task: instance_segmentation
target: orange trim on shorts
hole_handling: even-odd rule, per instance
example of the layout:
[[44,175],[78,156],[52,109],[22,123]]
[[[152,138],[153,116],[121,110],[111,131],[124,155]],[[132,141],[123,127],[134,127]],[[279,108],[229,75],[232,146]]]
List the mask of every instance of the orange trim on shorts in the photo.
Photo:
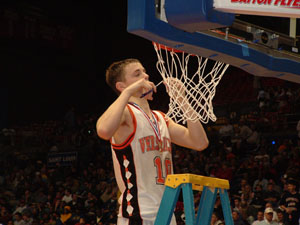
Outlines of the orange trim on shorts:
[[113,144],[110,139],[110,141],[113,148],[113,149],[118,150],[120,150],[126,148],[132,141],[134,137],[136,131],[137,125],[136,117],[135,116],[132,110],[129,106],[128,104],[127,107],[129,111],[132,118],[132,123],[133,121],[134,128],[133,132],[129,135],[123,143],[119,144]]

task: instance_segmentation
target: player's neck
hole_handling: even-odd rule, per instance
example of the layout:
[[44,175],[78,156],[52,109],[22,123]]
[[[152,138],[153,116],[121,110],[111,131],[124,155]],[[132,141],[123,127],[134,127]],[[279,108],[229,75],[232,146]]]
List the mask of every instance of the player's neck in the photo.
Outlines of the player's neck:
[[148,114],[152,114],[150,113],[151,111],[150,107],[148,102],[149,101],[143,98],[131,97],[129,100],[129,102],[135,103],[136,104],[143,109],[143,111],[147,113]]

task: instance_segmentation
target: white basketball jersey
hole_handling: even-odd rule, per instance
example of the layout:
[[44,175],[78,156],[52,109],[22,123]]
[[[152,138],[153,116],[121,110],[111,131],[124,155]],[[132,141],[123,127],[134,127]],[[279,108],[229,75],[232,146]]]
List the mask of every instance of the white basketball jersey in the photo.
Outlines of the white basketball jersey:
[[119,216],[150,221],[154,221],[163,195],[166,176],[173,173],[173,169],[171,149],[171,141],[167,125],[163,113],[156,111],[152,112],[158,122],[161,141],[160,143],[147,117],[137,106],[129,104],[128,108],[133,120],[134,130],[129,136],[124,143],[116,145],[113,139],[111,140],[114,169],[118,186],[121,192],[119,200],[120,205]]

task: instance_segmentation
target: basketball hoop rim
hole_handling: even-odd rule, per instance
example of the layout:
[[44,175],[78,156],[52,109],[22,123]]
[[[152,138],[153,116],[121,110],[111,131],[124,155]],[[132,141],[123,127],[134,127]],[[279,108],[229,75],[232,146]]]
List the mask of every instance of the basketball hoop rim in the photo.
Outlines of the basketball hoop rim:
[[176,49],[176,48],[169,47],[165,45],[152,41],[152,44],[158,48],[159,49],[168,50],[166,51],[180,53],[184,53],[184,51]]

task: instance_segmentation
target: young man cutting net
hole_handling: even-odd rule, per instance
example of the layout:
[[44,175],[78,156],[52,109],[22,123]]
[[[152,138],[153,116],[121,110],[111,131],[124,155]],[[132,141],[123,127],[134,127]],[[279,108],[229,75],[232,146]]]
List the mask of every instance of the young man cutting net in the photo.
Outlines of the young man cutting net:
[[[106,73],[106,80],[110,87],[120,95],[99,118],[96,125],[98,136],[111,142],[115,174],[118,186],[122,194],[120,198],[120,206],[118,218],[118,225],[135,224],[152,225],[154,223],[159,206],[164,190],[164,184],[166,176],[173,173],[172,153],[171,144],[172,143],[199,151],[204,150],[208,145],[208,140],[204,129],[199,121],[193,122],[187,120],[187,127],[175,123],[172,119],[168,118],[160,111],[152,111],[147,101],[153,99],[153,93],[157,91],[155,85],[149,80],[149,76],[140,62],[136,59],[127,59],[112,64],[108,69]],[[176,88],[180,96],[178,99],[183,111],[193,112],[193,110],[184,98],[184,88],[179,80],[174,79],[168,82],[167,90]],[[176,224],[174,215],[171,224]],[[146,92],[150,93],[141,98]],[[152,88],[153,92],[149,92]]]

